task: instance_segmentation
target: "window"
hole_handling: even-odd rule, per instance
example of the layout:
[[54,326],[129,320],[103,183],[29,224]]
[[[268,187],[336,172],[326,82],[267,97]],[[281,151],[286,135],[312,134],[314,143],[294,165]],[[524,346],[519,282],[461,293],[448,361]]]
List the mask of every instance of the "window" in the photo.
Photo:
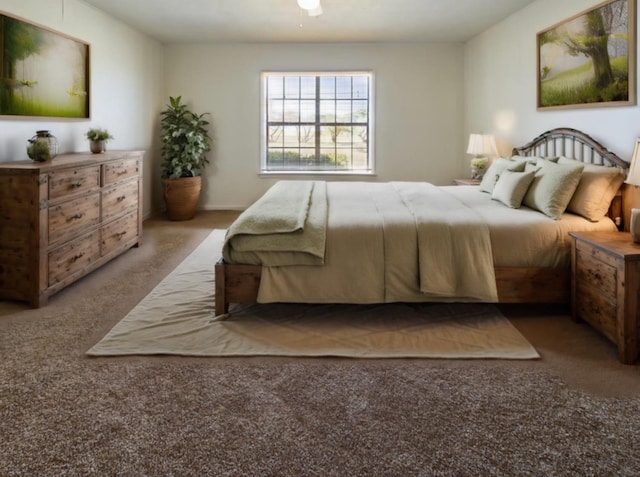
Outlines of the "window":
[[370,140],[372,136],[372,75],[368,73],[281,73],[269,72],[262,75],[262,98],[263,104],[261,173],[304,173],[308,172],[335,173],[358,173],[369,174],[373,172],[372,150]]

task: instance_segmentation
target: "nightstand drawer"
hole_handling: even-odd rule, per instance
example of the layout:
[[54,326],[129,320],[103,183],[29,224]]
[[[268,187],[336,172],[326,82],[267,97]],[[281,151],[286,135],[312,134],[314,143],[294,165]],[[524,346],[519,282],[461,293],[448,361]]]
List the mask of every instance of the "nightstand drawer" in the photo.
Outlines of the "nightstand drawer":
[[576,268],[576,278],[580,284],[587,284],[597,290],[600,295],[603,295],[615,305],[616,300],[617,280],[617,272],[616,268],[600,260],[597,254],[578,249],[577,253],[578,257]]
[[617,344],[617,309],[615,304],[598,293],[597,289],[594,289],[590,286],[579,284],[577,287],[576,311],[578,316],[604,335],[613,342]]

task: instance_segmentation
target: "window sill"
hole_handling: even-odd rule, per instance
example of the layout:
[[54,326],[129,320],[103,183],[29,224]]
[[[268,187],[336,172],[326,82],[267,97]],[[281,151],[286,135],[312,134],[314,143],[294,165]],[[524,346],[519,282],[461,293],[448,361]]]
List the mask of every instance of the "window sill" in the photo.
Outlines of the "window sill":
[[276,176],[361,176],[372,177],[376,176],[376,173],[372,171],[260,171],[259,176],[271,177]]

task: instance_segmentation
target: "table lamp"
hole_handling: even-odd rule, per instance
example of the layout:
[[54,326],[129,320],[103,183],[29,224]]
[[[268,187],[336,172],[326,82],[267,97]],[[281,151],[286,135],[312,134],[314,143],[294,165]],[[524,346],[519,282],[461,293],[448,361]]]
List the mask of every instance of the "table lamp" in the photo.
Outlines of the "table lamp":
[[[625,183],[629,184],[635,187],[640,186],[640,139],[637,138],[627,177]],[[636,208],[631,209],[630,228],[629,228],[633,241],[640,244],[640,209]]]
[[471,161],[471,169],[472,179],[479,180],[483,177],[488,165],[490,157],[495,157],[498,155],[495,140],[493,135],[477,134],[470,134],[468,146],[466,153],[475,156]]

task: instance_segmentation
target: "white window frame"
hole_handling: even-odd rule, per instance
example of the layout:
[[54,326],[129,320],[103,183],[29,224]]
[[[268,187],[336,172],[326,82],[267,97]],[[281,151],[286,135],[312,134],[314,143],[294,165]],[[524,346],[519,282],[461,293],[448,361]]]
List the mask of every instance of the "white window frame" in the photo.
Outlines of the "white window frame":
[[[372,71],[324,71],[320,72],[310,71],[305,72],[295,71],[266,71],[261,73],[260,88],[261,113],[260,124],[260,175],[364,175],[368,176],[375,175],[374,146],[375,141],[374,124],[374,76]],[[367,76],[369,80],[368,99],[367,163],[367,169],[268,169],[267,158],[268,151],[267,96],[267,83],[270,76],[311,77],[334,76]],[[320,101],[316,96],[315,101]]]

